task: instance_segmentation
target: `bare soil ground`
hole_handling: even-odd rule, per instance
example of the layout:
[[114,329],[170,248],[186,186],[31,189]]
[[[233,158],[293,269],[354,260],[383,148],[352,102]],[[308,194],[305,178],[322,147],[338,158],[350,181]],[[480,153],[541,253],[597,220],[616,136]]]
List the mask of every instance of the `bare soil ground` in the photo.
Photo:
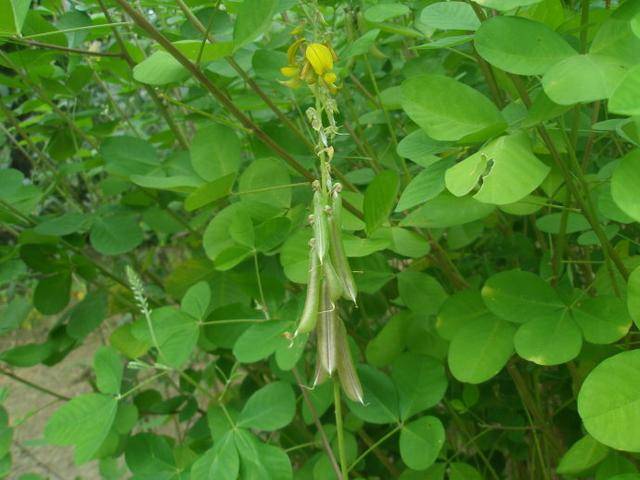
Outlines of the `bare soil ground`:
[[[74,464],[72,447],[56,447],[45,445],[43,440],[43,431],[47,420],[62,403],[54,398],[38,391],[0,373],[0,387],[8,387],[9,395],[4,405],[9,414],[11,426],[15,426],[12,448],[13,468],[8,478],[14,480],[27,473],[36,473],[48,479],[57,480],[72,480],[77,479],[90,480],[99,479],[98,465],[96,461],[80,466]],[[99,346],[100,340],[96,334],[86,339],[83,345],[72,352],[60,363],[52,367],[40,365],[29,368],[21,368],[13,370],[16,375],[63,395],[71,397],[90,390],[89,386],[84,376],[91,365],[93,353]],[[34,333],[22,331],[10,339],[4,338],[0,344],[0,351],[25,342],[21,337],[34,342]]]

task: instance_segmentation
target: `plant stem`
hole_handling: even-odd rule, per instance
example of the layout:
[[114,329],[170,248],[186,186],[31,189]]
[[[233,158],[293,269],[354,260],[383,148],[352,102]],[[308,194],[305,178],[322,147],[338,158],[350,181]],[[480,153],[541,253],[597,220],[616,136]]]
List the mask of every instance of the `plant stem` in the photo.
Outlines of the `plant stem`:
[[354,468],[370,453],[392,436],[396,433],[403,427],[399,424],[376,441],[369,446],[361,455],[357,457],[355,461],[349,466],[348,471],[350,471]]
[[0,368],[0,373],[24,385],[56,398],[60,400],[68,401],[72,399],[71,398],[61,394],[55,392],[47,388],[36,384],[2,368]]
[[334,402],[337,436],[339,456],[340,459],[341,475],[342,480],[348,480],[349,469],[347,464],[344,440],[344,432],[341,397],[341,389],[339,381],[334,380]]
[[11,37],[9,41],[20,45],[36,47],[41,49],[54,50],[69,54],[69,53],[89,56],[106,57],[114,57],[118,58],[122,55],[118,53],[94,51],[68,47],[36,41],[20,39]]
[[[189,143],[181,128],[178,126],[173,117],[154,88],[145,84],[143,86],[156,105],[158,110],[173,133],[181,147],[185,149],[189,149]],[[111,27],[122,56],[129,66],[131,68],[135,67],[136,63],[129,53],[120,33],[115,26],[119,24],[129,25],[129,22],[113,22],[110,13],[102,0],[97,0],[99,5]]]
[[325,452],[329,459],[331,465],[339,480],[341,476],[341,471],[325,431],[319,419],[317,411],[314,405],[310,399],[306,388],[303,384],[300,376],[295,366],[291,371],[294,376],[303,396],[303,399],[307,406],[320,436]]
[[130,22],[111,22],[113,23],[108,23],[96,25],[83,26],[45,32],[29,35],[21,37],[23,39],[30,39],[45,36],[57,35],[65,33],[69,33],[73,32],[89,30],[98,28],[122,26],[125,25],[130,25]]

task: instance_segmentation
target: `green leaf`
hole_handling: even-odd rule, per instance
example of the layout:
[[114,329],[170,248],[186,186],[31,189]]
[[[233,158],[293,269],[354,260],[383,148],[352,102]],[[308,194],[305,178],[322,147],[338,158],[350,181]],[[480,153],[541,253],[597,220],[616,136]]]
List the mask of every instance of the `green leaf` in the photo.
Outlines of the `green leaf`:
[[640,65],[629,70],[613,92],[608,104],[608,110],[613,113],[632,116],[636,115],[640,115]]
[[151,316],[152,334],[144,320],[138,320],[134,326],[133,333],[135,337],[153,347],[156,340],[160,351],[159,362],[178,369],[189,359],[198,339],[199,329],[196,319],[173,307],[166,306],[153,310]]
[[283,449],[271,444],[257,442],[256,447],[260,461],[272,479],[291,480],[293,479],[293,471],[290,459],[286,452]]
[[253,223],[247,209],[241,209],[237,211],[235,218],[234,216],[229,227],[229,234],[236,243],[253,251],[255,244],[255,235]]
[[143,240],[143,232],[135,215],[124,213],[120,213],[112,215],[96,217],[90,232],[90,238],[91,244],[96,251],[105,255],[120,255],[128,252],[139,246]]
[[237,8],[237,17],[235,24],[233,35],[234,46],[236,50],[255,39],[267,31],[270,25],[279,3],[275,0],[244,0]]
[[[536,227],[541,231],[545,233],[555,234],[559,234],[561,230],[562,216],[560,212],[539,217],[536,221]],[[591,226],[588,221],[583,215],[570,211],[566,218],[565,233],[568,234],[589,230]]]
[[190,480],[208,480],[212,479],[229,480],[236,480],[238,477],[240,465],[238,453],[234,441],[233,433],[229,432],[214,444],[214,447],[205,452],[194,464],[191,469]]
[[475,384],[484,382],[496,375],[504,366],[510,358],[513,351],[513,338],[516,328],[511,324],[490,314],[486,314],[466,325],[461,328],[451,342],[448,355],[448,363],[453,376],[460,381]]
[[482,141],[501,132],[506,128],[506,124],[501,114],[490,100],[474,89],[451,78],[439,75],[419,75],[407,79],[402,85],[402,106],[408,116],[426,132],[432,139],[446,141],[459,141],[469,143]]
[[41,235],[60,236],[68,235],[77,232],[86,227],[89,219],[85,214],[73,212],[69,212],[54,218],[50,218],[37,225],[34,229],[35,232]]
[[456,1],[448,1],[433,3],[424,8],[420,14],[419,20],[423,24],[429,27],[442,30],[463,30],[476,31],[481,23],[470,5],[464,2]]
[[368,31],[347,46],[341,53],[340,57],[346,59],[356,56],[366,54],[375,43],[375,41],[380,33],[380,29],[373,29]]
[[482,23],[475,36],[475,45],[478,52],[487,62],[507,72],[522,75],[541,75],[558,62],[577,53],[561,36],[542,23],[523,18],[511,16],[496,16]]
[[234,203],[220,210],[217,214],[211,221],[205,230],[203,237],[203,246],[206,253],[210,259],[215,261],[224,251],[236,246],[236,242],[231,237],[229,233],[229,229],[238,211],[244,209],[244,205],[240,203]]
[[391,363],[405,348],[405,338],[412,319],[411,315],[406,312],[402,312],[391,317],[377,334],[367,345],[365,354],[368,364],[377,367],[382,367]]
[[531,5],[535,4],[540,2],[542,0],[478,0],[476,3],[485,7],[505,11],[514,9],[519,7]]
[[309,271],[309,244],[312,234],[310,228],[305,228],[298,230],[288,237],[282,247],[280,255],[280,262],[287,278],[293,282],[303,284],[308,283]]
[[445,182],[445,171],[451,166],[451,162],[447,160],[440,160],[426,168],[413,178],[403,191],[399,201],[395,209],[396,212],[408,209],[434,198],[444,190]]
[[150,342],[141,341],[134,336],[132,332],[134,324],[126,323],[114,330],[109,339],[111,345],[124,355],[131,359],[135,359],[146,353],[150,346]]
[[99,390],[103,393],[116,395],[120,393],[120,386],[122,381],[123,371],[123,364],[117,352],[112,347],[103,346],[97,350],[94,356],[94,368],[96,376],[96,384]]
[[484,301],[489,310],[503,319],[516,323],[522,323],[535,319],[553,315],[563,309],[564,305],[552,287],[541,278],[533,273],[516,270],[510,270],[493,275],[486,282],[481,292]]
[[208,311],[211,300],[211,290],[209,284],[205,281],[201,281],[191,286],[184,295],[181,301],[181,310],[186,313],[199,320],[204,320]]
[[403,271],[398,276],[398,289],[400,297],[405,305],[416,314],[427,316],[436,314],[440,307],[447,297],[446,292],[437,280],[429,275],[421,272]]
[[397,391],[394,384],[391,379],[381,372],[367,365],[359,365],[357,370],[363,389],[364,403],[347,401],[350,410],[356,417],[368,423],[381,424],[397,423],[399,420],[399,409]]
[[473,467],[465,463],[459,462],[454,462],[450,464],[449,473],[449,480],[483,480],[483,476]]
[[28,300],[22,297],[16,296],[0,311],[0,335],[3,335],[12,331],[19,327],[22,322],[28,317],[32,310],[32,305]]
[[557,365],[568,362],[578,356],[582,347],[582,335],[579,327],[568,312],[562,310],[543,316],[539,316],[534,319],[523,324],[519,327],[514,338],[515,351],[523,358],[539,365]]
[[380,237],[385,239],[389,243],[387,248],[399,255],[412,258],[419,258],[428,254],[431,248],[427,239],[415,232],[401,227],[391,227],[377,230],[376,234],[374,234],[374,238]]
[[67,334],[72,338],[80,340],[84,338],[97,328],[107,316],[108,306],[108,300],[106,292],[97,290],[88,293],[84,299],[73,307],[66,330]]
[[631,272],[628,280],[627,297],[627,303],[628,311],[637,327],[640,328],[640,266]]
[[396,150],[398,155],[404,158],[407,158],[416,163],[426,168],[440,160],[435,154],[440,153],[450,147],[450,143],[437,141],[431,138],[421,129],[417,129],[402,139],[399,143]]
[[565,475],[575,475],[591,468],[601,462],[609,454],[609,449],[589,435],[586,435],[571,446],[567,452],[562,456],[556,470],[558,474]]
[[83,463],[91,459],[107,436],[115,419],[118,403],[116,399],[106,395],[93,393],[77,396],[57,410],[49,419],[45,428],[44,435],[47,442],[56,445],[72,445],[76,446],[75,457],[76,463]]
[[291,220],[286,217],[276,217],[267,220],[255,226],[254,232],[255,234],[255,247],[258,252],[270,252],[284,242],[289,236],[291,229]]
[[608,446],[618,450],[640,452],[640,410],[636,407],[640,401],[640,349],[623,352],[606,359],[593,369],[583,383],[578,396],[578,411],[586,429],[596,440]]
[[614,171],[611,182],[611,191],[612,197],[615,203],[624,213],[628,215],[636,221],[640,223],[640,203],[638,200],[638,193],[637,186],[640,185],[640,149],[635,149],[620,159]]
[[363,209],[367,232],[369,236],[379,227],[386,222],[395,202],[399,186],[399,177],[394,171],[388,170],[377,175],[367,188],[364,199]]
[[193,175],[176,175],[172,176],[152,175],[134,175],[136,174],[130,176],[130,180],[135,184],[145,188],[181,192],[187,193],[203,185],[203,180]]
[[265,431],[274,431],[282,428],[289,424],[293,419],[295,414],[295,396],[293,390],[289,384],[285,382],[280,381],[269,384],[252,394],[245,405],[238,418],[237,427],[252,428]]
[[391,3],[385,3],[371,6],[365,10],[364,15],[365,19],[370,22],[379,23],[400,16],[407,15],[410,11],[409,7],[403,4]]
[[211,203],[228,196],[231,192],[232,187],[235,181],[236,174],[235,172],[223,176],[211,182],[206,183],[199,187],[194,191],[185,199],[184,206],[185,210],[189,212],[196,210]]
[[486,217],[492,213],[495,209],[493,205],[480,202],[469,196],[461,197],[456,197],[448,192],[444,192],[436,197],[426,202],[408,215],[400,222],[400,226],[410,226],[428,228],[444,228],[466,224]]
[[52,315],[60,312],[66,307],[70,300],[71,282],[71,276],[69,272],[61,272],[41,279],[36,286],[33,296],[33,303],[36,309],[43,314],[48,315]]
[[22,345],[3,351],[0,357],[3,361],[11,365],[19,367],[28,367],[36,365],[43,362],[52,355],[54,345],[50,340],[41,344],[30,344]]
[[419,419],[406,425],[401,429],[399,442],[400,452],[402,459],[407,466],[414,470],[424,470],[431,466],[436,460],[445,441],[445,433],[444,428],[441,422],[438,418],[431,416],[427,416]]
[[191,165],[198,175],[208,182],[211,182],[227,175],[237,173],[241,159],[241,144],[236,134],[230,127],[215,123],[209,123],[199,128],[193,139],[190,150],[191,160]]
[[591,102],[609,98],[626,73],[626,68],[611,58],[589,54],[570,56],[557,63],[547,70],[543,78],[542,83],[545,92],[551,100],[560,105],[571,105],[576,103]]
[[639,4],[636,2],[624,2],[604,21],[598,30],[594,38],[590,48],[590,53],[606,56],[610,57],[627,66],[632,66],[640,63],[640,38],[634,34],[631,21],[636,18],[640,12]]
[[23,25],[31,3],[31,0],[0,0],[0,37],[3,36],[20,35]]
[[400,418],[404,421],[416,414],[435,406],[442,400],[447,389],[448,382],[444,366],[434,358],[412,353],[406,353],[396,358],[392,365],[392,377],[398,392]]
[[415,49],[420,50],[429,50],[450,49],[454,47],[468,43],[472,41],[474,37],[473,35],[451,35],[442,37],[414,47]]
[[607,344],[615,342],[626,335],[632,323],[626,304],[620,298],[613,296],[598,296],[589,298],[585,300],[577,302],[571,310],[574,319],[582,330],[585,340],[595,344]]
[[496,139],[471,156],[447,170],[445,176],[446,185],[449,191],[457,196],[463,196],[469,193],[480,181],[480,189],[472,196],[481,202],[499,205],[514,203],[524,198],[536,189],[543,181],[551,169],[543,163],[532,153],[529,139],[523,134],[519,133]]
[[[291,201],[291,188],[277,188],[278,186],[287,185],[291,183],[290,177],[286,167],[279,159],[273,158],[264,158],[253,161],[243,172],[239,180],[238,192],[241,196],[243,202],[266,204],[277,208],[286,209],[290,207]],[[263,190],[255,193],[248,193],[256,190]]]
[[489,313],[483,301],[479,291],[472,289],[468,289],[460,292],[457,292],[446,299],[438,312],[435,327],[439,335],[446,340],[451,341],[457,334],[464,325],[468,324],[487,313]]
[[155,52],[150,56],[134,67],[133,72],[134,79],[145,84],[157,86],[178,82],[185,80],[189,75],[186,69],[168,52],[161,50]]
[[151,478],[164,478],[168,479],[172,478],[169,474],[175,474],[176,470],[175,460],[172,449],[167,438],[150,433],[139,433],[127,439],[125,454],[126,463],[129,470],[137,476],[149,476]]
[[252,325],[239,337],[234,346],[233,352],[238,361],[242,363],[251,363],[263,360],[275,352],[278,348],[289,344],[288,340],[284,337],[284,333],[292,327],[291,322],[279,321],[267,321]]
[[114,136],[106,139],[100,144],[99,152],[105,162],[105,168],[107,172],[113,175],[129,178],[132,175],[148,175],[160,167],[160,161],[156,151],[152,145],[142,139],[126,136]]
[[198,59],[202,62],[210,62],[229,56],[233,53],[234,46],[233,42],[227,41],[220,41],[215,43],[203,42],[200,40],[180,40],[182,41],[173,42],[173,46],[175,47],[192,62],[196,62]]
[[390,247],[392,239],[388,237],[381,238],[374,234],[373,238],[364,238],[349,234],[343,233],[343,240],[346,257],[365,257]]

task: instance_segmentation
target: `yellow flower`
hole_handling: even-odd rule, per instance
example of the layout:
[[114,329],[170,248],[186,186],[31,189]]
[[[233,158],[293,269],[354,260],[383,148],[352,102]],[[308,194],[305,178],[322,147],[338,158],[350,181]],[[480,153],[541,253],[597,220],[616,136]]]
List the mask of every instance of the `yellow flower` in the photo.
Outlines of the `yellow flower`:
[[298,39],[291,45],[290,45],[287,51],[288,61],[289,65],[294,65],[296,62],[296,55],[300,46],[304,41],[304,39],[300,38],[302,39]]
[[321,76],[333,69],[333,55],[331,51],[327,46],[317,43],[312,43],[307,46],[305,54],[306,58],[309,62],[317,75]]
[[280,71],[284,76],[289,77],[296,77],[299,73],[299,68],[296,66],[289,65],[281,68]]
[[333,84],[335,83],[337,79],[337,75],[333,72],[328,72],[323,75],[323,77],[324,81],[328,84]]

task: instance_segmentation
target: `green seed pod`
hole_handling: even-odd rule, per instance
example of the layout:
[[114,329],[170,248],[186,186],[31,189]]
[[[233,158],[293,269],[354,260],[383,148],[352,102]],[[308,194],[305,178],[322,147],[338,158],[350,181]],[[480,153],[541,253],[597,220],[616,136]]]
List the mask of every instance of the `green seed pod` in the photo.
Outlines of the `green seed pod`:
[[302,314],[298,323],[298,326],[294,334],[294,337],[302,333],[308,333],[314,329],[317,321],[321,292],[321,268],[318,263],[318,257],[315,251],[315,245],[312,244],[310,248],[310,267],[308,277],[308,282],[305,302]]
[[330,250],[331,258],[337,274],[343,284],[343,295],[345,299],[350,300],[356,303],[357,289],[350,266],[344,251],[340,226],[341,198],[337,190],[332,195],[332,215],[328,220],[330,236]]
[[317,190],[314,194],[313,203],[313,227],[316,251],[320,264],[322,265],[328,250],[329,236],[327,221],[327,215],[325,211],[321,192]]
[[336,311],[335,306],[331,300],[328,285],[323,281],[322,294],[322,298],[319,315],[319,320],[317,330],[317,349],[320,366],[330,377],[333,373],[337,366],[336,333]]
[[336,322],[337,324],[337,333],[336,337],[337,343],[337,370],[340,383],[347,397],[353,401],[364,404],[362,387],[353,363],[348,343],[348,339],[345,326],[339,317]]
[[343,295],[344,289],[342,280],[338,276],[331,260],[331,258],[328,258],[323,267],[324,269],[324,275],[323,280],[327,283],[330,295],[331,302],[335,302]]

